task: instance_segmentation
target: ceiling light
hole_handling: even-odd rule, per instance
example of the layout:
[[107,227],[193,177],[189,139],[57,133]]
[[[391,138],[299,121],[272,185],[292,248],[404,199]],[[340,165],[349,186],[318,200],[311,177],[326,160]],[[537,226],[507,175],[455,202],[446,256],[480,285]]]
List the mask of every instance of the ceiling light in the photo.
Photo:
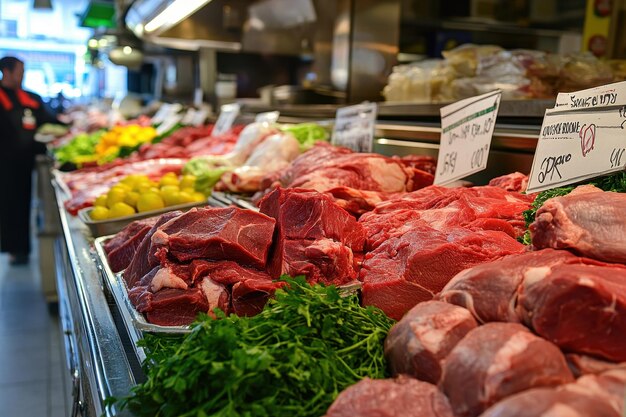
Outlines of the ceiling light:
[[181,21],[196,11],[203,6],[212,0],[175,0],[170,5],[163,10],[155,17],[146,24],[144,28],[145,32],[153,32],[159,29],[165,30]]
[[133,49],[129,46],[124,46],[123,49],[123,53],[126,55],[130,55],[133,51]]

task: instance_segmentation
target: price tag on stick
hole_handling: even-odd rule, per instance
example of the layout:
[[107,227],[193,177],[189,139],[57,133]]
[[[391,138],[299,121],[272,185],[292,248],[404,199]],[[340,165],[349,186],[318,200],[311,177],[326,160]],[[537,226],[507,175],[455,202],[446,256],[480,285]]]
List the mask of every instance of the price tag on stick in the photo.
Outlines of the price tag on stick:
[[538,141],[528,185],[528,192],[538,192],[575,183],[625,169],[626,165],[626,82],[622,82],[571,93],[562,93],[558,95],[555,108],[546,110]]
[[439,185],[449,183],[485,169],[487,165],[488,156],[501,96],[500,90],[465,99],[444,107],[440,108],[442,128],[436,173],[434,183]]
[[255,118],[255,122],[260,123],[266,122],[267,123],[272,124],[276,123],[280,115],[280,111],[273,111],[269,112],[265,112],[257,114]]
[[357,152],[372,152],[377,110],[376,103],[363,103],[357,105],[339,108],[336,113],[336,118],[332,136],[332,144],[349,148]]
[[214,127],[212,135],[215,136],[223,134],[230,130],[240,111],[240,105],[236,103],[221,105],[220,113],[217,121]]

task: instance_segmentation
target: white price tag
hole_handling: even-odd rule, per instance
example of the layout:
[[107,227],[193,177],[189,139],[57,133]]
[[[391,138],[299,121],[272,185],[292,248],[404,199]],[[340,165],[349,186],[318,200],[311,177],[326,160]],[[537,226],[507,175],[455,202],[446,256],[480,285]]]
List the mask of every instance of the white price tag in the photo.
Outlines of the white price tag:
[[159,136],[162,135],[174,127],[177,123],[181,122],[183,116],[178,114],[175,114],[171,115],[159,125],[156,129],[156,131]]
[[152,124],[157,125],[163,122],[168,115],[170,114],[172,106],[171,105],[167,103],[163,103],[152,118]]
[[276,123],[280,115],[280,111],[273,111],[269,112],[266,112],[257,114],[255,118],[255,122],[260,123],[266,122],[267,123],[272,124]]
[[196,111],[191,123],[194,126],[201,126],[205,123],[209,113],[209,108],[205,107],[203,107]]
[[239,113],[240,109],[240,104],[234,103],[230,104],[222,105],[221,107],[219,116],[213,129],[212,136],[217,136],[225,133],[230,130],[235,120]]
[[500,90],[465,99],[444,107],[440,108],[442,128],[437,166],[434,183],[439,185],[449,183],[485,169],[487,165],[489,151],[501,98]]
[[377,114],[377,107],[376,103],[363,103],[361,104],[340,108],[336,111],[336,116],[331,143],[334,145],[347,147],[357,152],[372,152],[375,129],[375,125]]
[[563,186],[625,169],[626,165],[626,82],[622,82],[572,93],[562,93],[558,95],[555,108],[546,110],[537,146],[529,179],[528,192],[537,192]]
[[181,121],[181,124],[188,126],[188,125],[192,125],[192,123],[196,114],[196,110],[193,108],[189,108],[183,117]]

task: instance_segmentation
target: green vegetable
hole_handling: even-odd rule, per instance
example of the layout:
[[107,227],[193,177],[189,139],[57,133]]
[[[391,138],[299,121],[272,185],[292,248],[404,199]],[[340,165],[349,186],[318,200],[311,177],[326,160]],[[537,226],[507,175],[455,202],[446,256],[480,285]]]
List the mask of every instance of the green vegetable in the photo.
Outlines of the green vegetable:
[[[535,220],[537,210],[549,199],[566,195],[575,189],[579,185],[570,186],[557,188],[540,192],[532,204],[530,209],[523,212],[523,216],[527,227]],[[598,178],[585,184],[593,185],[605,191],[626,193],[626,172],[622,171],[621,172]],[[520,238],[520,242],[527,245],[531,244],[531,239],[530,232],[528,229],[525,234]]]
[[224,173],[234,169],[234,167],[226,166],[216,167],[215,164],[205,158],[195,158],[186,163],[182,170],[184,174],[194,175],[196,177],[195,190],[203,193],[209,196],[215,184],[216,184]]
[[95,146],[99,143],[101,136],[105,133],[104,129],[90,134],[84,133],[79,134],[66,144],[53,150],[56,159],[61,163],[75,162],[80,159],[80,156],[89,156],[95,154]]
[[281,128],[282,131],[290,133],[300,142],[300,151],[303,152],[309,149],[318,141],[329,141],[329,134],[323,127],[315,123],[302,123]]
[[[261,313],[253,317],[226,316],[218,311],[218,320],[202,314],[194,324],[192,331],[179,346],[170,343],[159,354],[149,351],[146,363],[155,363],[146,368],[147,381],[133,388],[132,396],[123,399],[119,404],[130,409],[137,416],[163,417],[174,416],[209,416],[302,417],[323,415],[340,391],[366,377],[379,378],[387,377],[383,347],[384,340],[393,322],[375,307],[360,307],[357,295],[342,298],[335,287],[309,286],[303,278],[286,279],[289,287],[278,291]],[[153,347],[159,343],[148,337],[144,343]]]

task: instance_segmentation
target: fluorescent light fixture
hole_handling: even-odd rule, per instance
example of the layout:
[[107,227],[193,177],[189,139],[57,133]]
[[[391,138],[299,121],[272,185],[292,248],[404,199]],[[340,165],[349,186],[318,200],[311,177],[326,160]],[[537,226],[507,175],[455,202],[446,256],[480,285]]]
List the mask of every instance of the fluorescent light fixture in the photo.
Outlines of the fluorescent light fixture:
[[189,16],[203,6],[212,0],[175,0],[144,26],[144,31],[148,33],[153,32],[160,28],[164,30],[176,24]]

